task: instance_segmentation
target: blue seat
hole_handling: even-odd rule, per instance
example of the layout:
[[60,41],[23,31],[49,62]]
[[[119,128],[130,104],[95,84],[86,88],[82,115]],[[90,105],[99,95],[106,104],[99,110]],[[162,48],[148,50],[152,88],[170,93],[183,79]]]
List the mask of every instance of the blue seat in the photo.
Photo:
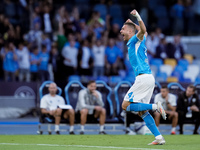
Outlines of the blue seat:
[[150,61],[150,65],[153,65],[157,67],[157,71],[159,72],[159,69],[162,64],[163,66],[163,60],[159,58],[152,58]]
[[185,89],[180,83],[174,82],[172,82],[167,85],[167,86],[169,90],[169,92],[176,95],[177,97],[180,93],[181,92],[185,91]]
[[184,71],[188,69],[187,68],[189,64],[188,60],[184,59],[180,59],[179,61],[178,59],[178,65],[182,67],[183,67]]
[[109,79],[109,85],[115,85],[121,81],[122,81],[122,78],[119,76],[110,76]]
[[104,107],[106,110],[106,122],[108,122],[112,121],[113,115],[114,115],[113,104],[111,99],[112,89],[108,86],[106,82],[99,80],[96,81],[97,90],[102,94],[102,98],[104,103]]
[[80,81],[80,76],[78,75],[73,75],[69,76],[68,80],[69,82],[72,81]]
[[159,72],[156,74],[156,78],[155,78],[157,82],[163,82],[167,81],[167,74],[164,72]]
[[99,76],[98,75],[97,80],[101,80],[107,83],[109,82],[109,78],[106,76]]
[[154,99],[156,94],[160,93],[161,86],[159,82],[155,81],[155,85],[153,93],[151,98],[150,103],[154,103]]
[[133,84],[135,81],[135,75],[133,74],[134,75],[129,75],[124,78],[123,81],[128,81]]
[[[43,82],[39,89],[39,93],[40,99],[41,101],[41,99],[45,94],[49,93],[48,88],[50,83],[53,83],[53,81],[46,81],[44,82]],[[57,94],[60,95],[62,94],[62,89],[59,87],[57,87]]]
[[122,81],[120,82],[115,86],[114,91],[115,98],[116,108],[116,115],[119,119],[121,117],[120,114],[123,110],[122,109],[121,105],[124,99],[125,95],[128,91],[132,85],[129,81]]
[[65,86],[64,90],[65,94],[65,98],[68,105],[69,103],[73,108],[74,110],[76,107],[76,106],[78,99],[78,95],[79,91],[85,88],[80,81],[71,81]]
[[196,92],[199,98],[199,102],[200,100],[200,80],[199,80],[195,82],[194,85],[196,89]]

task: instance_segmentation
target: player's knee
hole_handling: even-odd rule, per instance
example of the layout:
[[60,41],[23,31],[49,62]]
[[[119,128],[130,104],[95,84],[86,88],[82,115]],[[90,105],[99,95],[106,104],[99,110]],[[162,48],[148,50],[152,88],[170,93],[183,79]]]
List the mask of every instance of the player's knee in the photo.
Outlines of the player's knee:
[[154,112],[154,118],[160,118],[160,113],[156,112]]
[[106,115],[106,111],[104,107],[103,109],[102,107],[101,114]]
[[62,111],[62,109],[61,108],[57,108],[55,113],[57,114],[55,115],[61,115]]
[[123,101],[122,105],[122,109],[125,110],[126,110],[126,108],[131,104],[125,101]]
[[174,112],[174,117],[177,118],[178,118],[178,113],[176,112]]
[[83,109],[80,111],[81,115],[87,115],[88,113],[88,109]]
[[74,115],[75,113],[74,109],[70,109],[68,110],[70,115]]

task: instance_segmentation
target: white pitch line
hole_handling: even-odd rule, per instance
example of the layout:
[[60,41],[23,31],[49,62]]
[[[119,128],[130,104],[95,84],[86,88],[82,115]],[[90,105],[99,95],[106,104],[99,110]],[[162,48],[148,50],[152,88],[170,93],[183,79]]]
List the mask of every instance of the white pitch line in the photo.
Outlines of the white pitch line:
[[135,150],[165,150],[163,149],[159,149],[143,148],[138,148],[126,147],[122,147],[106,146],[97,146],[81,145],[67,145],[51,144],[30,144],[14,143],[0,143],[0,145],[24,145],[22,146],[26,145],[30,146],[28,145],[39,146],[47,146],[56,147],[60,146],[67,147],[79,147],[90,148],[94,148],[109,149],[128,149],[132,150],[130,149]]

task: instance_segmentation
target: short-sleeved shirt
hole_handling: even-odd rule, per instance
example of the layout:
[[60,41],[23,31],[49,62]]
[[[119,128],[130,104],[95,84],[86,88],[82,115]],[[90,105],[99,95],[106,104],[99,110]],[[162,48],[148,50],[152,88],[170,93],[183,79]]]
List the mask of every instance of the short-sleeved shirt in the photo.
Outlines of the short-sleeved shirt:
[[131,37],[127,43],[128,50],[129,60],[131,64],[131,65],[133,68],[135,75],[136,76],[140,74],[151,74],[151,70],[149,65],[148,62],[147,53],[147,49],[145,45],[146,37],[144,36],[143,40],[139,40],[135,34],[133,37]]
[[107,47],[105,51],[105,55],[107,56],[107,60],[109,63],[110,64],[114,64],[119,56],[121,58],[122,57],[121,50],[115,46],[114,47],[110,48],[112,47]]
[[11,72],[15,72],[17,69],[17,61],[14,60],[14,54],[15,52],[10,51],[8,52],[7,52],[3,61],[3,69],[6,71]]
[[[156,94],[154,99],[154,103],[158,103],[156,102],[160,101],[162,105],[165,110],[169,110],[167,107],[166,101],[165,98],[164,99],[161,95],[161,93],[157,93],[159,94]],[[176,96],[173,94],[169,93],[168,96],[168,102],[169,102],[171,106],[175,106],[175,108],[177,104],[176,101]]]
[[39,66],[39,70],[42,70],[47,71],[48,69],[49,55],[47,52],[43,53],[42,51],[39,55],[39,57],[41,61]]
[[[34,55],[36,54],[32,53],[30,55],[30,59],[31,63],[33,61],[39,61],[39,55]],[[30,69],[31,72],[38,72],[38,65],[36,64],[31,64]]]
[[47,110],[53,110],[57,109],[59,105],[65,105],[65,101],[64,98],[58,95],[55,95],[54,97],[49,94],[47,94],[43,96],[40,103],[40,108],[43,108]]

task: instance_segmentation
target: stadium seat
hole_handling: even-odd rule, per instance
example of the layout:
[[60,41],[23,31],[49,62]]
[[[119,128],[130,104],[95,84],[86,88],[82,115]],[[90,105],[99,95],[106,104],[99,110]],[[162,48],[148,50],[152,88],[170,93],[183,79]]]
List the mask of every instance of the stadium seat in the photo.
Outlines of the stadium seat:
[[191,65],[193,62],[193,56],[190,54],[184,54],[184,59],[186,59]]
[[121,121],[123,120],[122,117],[121,115],[120,117],[121,112],[123,111],[121,105],[123,101],[125,96],[129,89],[132,85],[129,81],[123,81],[119,82],[115,87],[114,90],[115,99],[116,107],[116,114],[117,118]]
[[199,66],[200,66],[200,59],[196,59],[192,61],[194,62],[191,64],[195,64]]
[[184,72],[183,77],[186,78],[190,79],[192,82],[196,82],[195,81],[199,73],[199,66],[194,64],[190,64],[192,65],[189,65],[187,71]]
[[173,70],[172,66],[170,65],[162,64],[164,65],[161,65],[159,70],[161,71],[159,72],[162,72],[166,73],[168,77],[172,75],[171,74]]
[[155,84],[154,90],[151,98],[150,103],[154,103],[154,98],[156,94],[160,93],[161,86],[159,82],[156,81]]
[[181,84],[176,82],[171,82],[173,83],[169,83],[167,86],[169,90],[169,92],[176,95],[177,97],[179,93],[185,91],[185,89]]
[[[42,114],[40,110],[39,113],[39,121],[40,123],[38,125],[38,134],[43,134],[43,132],[47,130],[44,130],[41,127],[41,126],[46,125],[47,125],[47,129],[48,134],[51,134],[51,125],[55,123],[55,120],[51,119],[45,115]],[[53,81],[47,81],[43,82],[39,89],[39,96],[41,101],[41,98],[45,95],[49,93],[48,88],[50,83],[53,83]],[[60,95],[62,94],[62,89],[59,87],[57,87],[58,91],[57,89],[57,94]],[[61,120],[61,123],[67,123],[67,120]]]
[[[40,99],[41,101],[41,99],[44,95],[49,93],[48,88],[50,83],[53,83],[53,81],[46,81],[44,82],[43,82],[39,89],[39,93]],[[60,95],[62,94],[62,89],[59,87],[57,87],[58,91],[57,89],[57,94]]]
[[68,82],[73,81],[80,81],[80,76],[78,75],[71,75],[70,77],[69,75]]
[[158,72],[160,73],[157,73],[155,78],[157,82],[166,82],[167,78],[167,74],[163,72]]
[[110,76],[109,79],[109,84],[110,86],[114,86],[121,81],[122,81],[122,78],[119,76]]
[[71,81],[65,86],[64,90],[65,94],[65,98],[68,105],[69,103],[73,108],[74,109],[76,108],[76,104],[78,100],[78,95],[79,91],[85,88],[80,81]]
[[197,80],[194,84],[194,85],[196,88],[196,93],[198,96],[200,100],[200,79],[198,82]]
[[175,77],[171,76],[167,78],[167,82],[169,83],[174,82],[178,82],[179,81],[177,77]]
[[189,62],[185,59],[181,59],[179,60],[178,61],[178,66],[183,66],[181,67],[185,70],[187,70],[187,68],[189,64]]
[[150,65],[154,65],[158,67],[159,69],[159,66],[163,64],[163,60],[159,58],[152,58],[150,62]]
[[99,80],[96,81],[97,90],[102,94],[102,98],[104,103],[104,107],[106,110],[106,123],[109,123],[113,121],[112,119],[114,114],[113,105],[111,98],[112,90],[106,83],[106,82]]
[[164,60],[164,64],[169,65],[171,65],[174,69],[177,64],[176,59],[168,58]]
[[107,76],[99,76],[98,75],[97,80],[101,80],[107,83],[108,83],[109,79]]

